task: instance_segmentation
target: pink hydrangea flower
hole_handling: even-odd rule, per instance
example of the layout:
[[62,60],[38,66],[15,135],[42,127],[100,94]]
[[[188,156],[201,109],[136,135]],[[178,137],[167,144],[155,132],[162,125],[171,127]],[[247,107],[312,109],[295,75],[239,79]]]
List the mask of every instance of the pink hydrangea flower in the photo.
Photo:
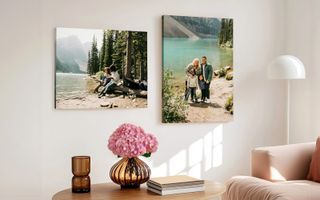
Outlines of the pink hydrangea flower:
[[134,124],[125,123],[118,127],[113,133],[110,137],[108,141],[108,148],[116,155],[123,157],[129,157],[127,158],[136,157],[142,155],[146,153],[153,153],[157,150],[158,146],[158,142],[155,136],[151,134],[146,134],[144,130],[140,127],[133,125]]
[[151,134],[147,134],[146,137],[145,143],[147,151],[147,152],[152,153],[157,151],[158,147],[158,142],[155,136]]

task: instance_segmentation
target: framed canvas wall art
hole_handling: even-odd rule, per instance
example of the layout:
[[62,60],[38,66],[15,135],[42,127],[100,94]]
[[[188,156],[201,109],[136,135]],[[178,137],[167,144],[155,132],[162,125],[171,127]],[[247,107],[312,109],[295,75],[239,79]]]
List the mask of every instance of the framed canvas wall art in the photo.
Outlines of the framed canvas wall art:
[[123,108],[142,108],[147,107],[148,80],[147,75],[147,32],[135,31],[109,30],[89,29],[67,28],[56,28],[56,35],[55,79],[55,109],[100,109]]
[[162,17],[163,43],[163,62],[162,105],[162,119],[163,123],[191,123],[214,122],[228,122],[233,120],[233,20],[225,18],[207,18],[203,17],[171,16],[167,15]]

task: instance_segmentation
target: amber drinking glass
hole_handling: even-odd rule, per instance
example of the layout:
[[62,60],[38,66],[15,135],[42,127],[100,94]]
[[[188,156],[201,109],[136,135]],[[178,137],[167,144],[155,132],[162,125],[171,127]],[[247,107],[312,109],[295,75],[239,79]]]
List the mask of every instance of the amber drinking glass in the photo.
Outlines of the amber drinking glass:
[[114,183],[118,184],[123,188],[137,188],[141,186],[139,185],[149,180],[151,172],[149,166],[137,157],[132,157],[134,158],[122,158],[121,160],[114,164],[110,170],[109,176]]
[[90,169],[90,157],[88,156],[75,156],[73,157],[72,158],[72,172],[74,176],[73,175],[72,182],[72,192],[77,193],[83,193],[90,192],[90,175],[89,177]]

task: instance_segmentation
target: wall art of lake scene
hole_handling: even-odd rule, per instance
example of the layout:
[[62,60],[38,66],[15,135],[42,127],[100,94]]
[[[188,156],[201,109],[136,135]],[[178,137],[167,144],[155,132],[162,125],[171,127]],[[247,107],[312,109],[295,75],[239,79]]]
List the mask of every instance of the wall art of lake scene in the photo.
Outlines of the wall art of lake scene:
[[164,15],[162,18],[163,43],[162,62],[163,67],[162,86],[162,123],[194,123],[215,122],[219,123],[228,122],[233,120],[233,73],[234,69],[233,62],[233,19],[225,18],[213,18]]
[[147,32],[135,31],[89,29],[69,28],[56,28],[56,45],[55,68],[56,73],[55,80],[55,109],[102,109],[125,108],[142,108],[147,107],[148,86],[147,71]]

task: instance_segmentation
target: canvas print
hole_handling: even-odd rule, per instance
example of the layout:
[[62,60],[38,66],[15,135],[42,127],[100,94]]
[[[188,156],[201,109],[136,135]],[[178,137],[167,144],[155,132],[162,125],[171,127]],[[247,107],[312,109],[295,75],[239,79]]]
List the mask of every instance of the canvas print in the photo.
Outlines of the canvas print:
[[58,109],[102,109],[125,108],[142,108],[147,107],[148,86],[147,71],[147,32],[133,31],[104,30],[69,28],[56,28],[56,35],[55,79],[55,107]]
[[167,15],[162,17],[163,33],[163,72],[162,95],[162,121],[165,123],[190,123],[213,122],[227,122],[233,120],[233,72],[234,68],[233,63],[233,19],[221,18],[187,17],[189,16],[171,16]]

